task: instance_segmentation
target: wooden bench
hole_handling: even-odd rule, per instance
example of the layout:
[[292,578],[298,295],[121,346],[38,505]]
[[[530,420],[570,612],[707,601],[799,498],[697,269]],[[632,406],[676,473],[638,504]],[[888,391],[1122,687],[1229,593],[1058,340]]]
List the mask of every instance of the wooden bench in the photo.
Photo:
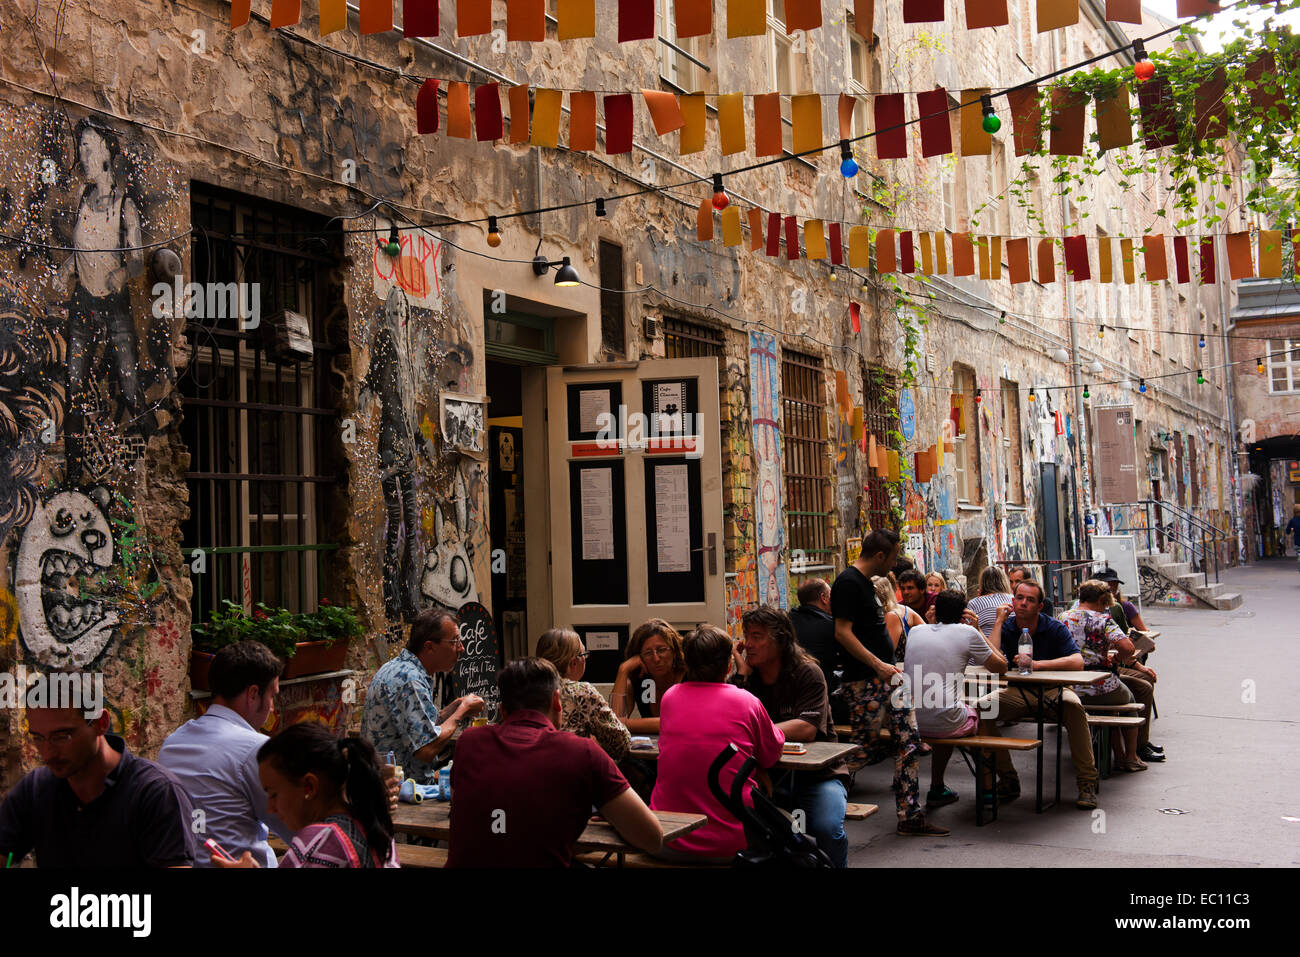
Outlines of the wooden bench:
[[[1098,773],[1101,778],[1109,778],[1113,767],[1113,753],[1111,743],[1112,733],[1131,727],[1140,727],[1146,723],[1146,717],[1127,716],[1122,714],[1109,714],[1087,713],[1087,723],[1092,734],[1094,751]],[[1121,709],[1126,706],[1113,706]]]
[[[643,852],[629,852],[624,855],[623,868],[634,869],[690,869],[709,868],[713,869],[728,868],[730,864],[701,864],[665,861]],[[592,851],[575,854],[572,859],[576,863],[581,863],[594,868],[616,868],[618,864],[617,856],[606,852]]]
[[448,847],[431,847],[407,844],[397,844],[398,859],[402,868],[426,869],[441,868],[446,866]]
[[[975,735],[958,738],[923,738],[924,742],[932,747],[947,746],[957,750],[973,773],[976,783],[976,826],[984,826],[984,805],[987,798],[991,806],[990,822],[997,819],[998,810],[995,751],[1031,751],[1040,748],[1043,742],[1039,739],[1012,738],[994,735]],[[985,775],[992,786],[989,792],[983,791]]]
[[1101,715],[1118,715],[1141,712],[1145,709],[1141,703],[1134,702],[1118,705],[1095,705],[1084,703],[1083,706],[1086,713]]
[[877,805],[871,804],[860,804],[850,803],[846,805],[845,820],[864,820],[877,813],[879,809]]

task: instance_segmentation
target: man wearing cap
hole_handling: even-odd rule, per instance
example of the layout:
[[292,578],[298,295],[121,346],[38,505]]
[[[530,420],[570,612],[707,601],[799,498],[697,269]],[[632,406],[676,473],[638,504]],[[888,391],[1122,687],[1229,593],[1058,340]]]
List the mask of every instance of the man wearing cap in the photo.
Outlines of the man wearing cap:
[[[1121,664],[1118,673],[1120,680],[1129,688],[1137,702],[1143,704],[1146,722],[1139,730],[1137,746],[1138,757],[1143,761],[1159,763],[1166,760],[1163,747],[1150,743],[1150,728],[1156,709],[1154,703],[1154,685],[1157,679],[1154,670],[1141,663],[1134,657],[1132,661]],[[1112,602],[1110,609],[1110,615],[1124,635],[1130,634],[1135,624],[1141,623],[1140,613],[1134,604],[1124,600],[1119,587],[1124,584],[1115,569],[1107,567],[1095,576],[1095,580],[1104,582],[1110,590]]]

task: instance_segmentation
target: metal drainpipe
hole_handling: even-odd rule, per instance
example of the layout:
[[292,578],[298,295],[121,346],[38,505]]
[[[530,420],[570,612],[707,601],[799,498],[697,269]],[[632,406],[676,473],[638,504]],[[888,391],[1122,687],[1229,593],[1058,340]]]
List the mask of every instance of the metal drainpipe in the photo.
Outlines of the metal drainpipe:
[[1227,446],[1231,449],[1229,474],[1232,487],[1231,497],[1234,529],[1237,537],[1239,564],[1245,564],[1246,558],[1243,521],[1240,497],[1240,460],[1235,413],[1234,393],[1235,387],[1234,370],[1229,357],[1228,329],[1230,317],[1227,299],[1227,284],[1223,281],[1218,282],[1221,311],[1221,339],[1225,368],[1225,390],[1228,424]]

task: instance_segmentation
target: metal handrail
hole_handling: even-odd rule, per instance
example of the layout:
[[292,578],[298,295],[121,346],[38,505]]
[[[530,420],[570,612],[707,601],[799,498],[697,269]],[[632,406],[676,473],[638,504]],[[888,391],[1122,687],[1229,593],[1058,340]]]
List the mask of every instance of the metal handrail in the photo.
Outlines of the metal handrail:
[[[1210,561],[1206,554],[1212,556],[1216,584],[1220,581],[1218,545],[1228,537],[1224,532],[1194,515],[1175,503],[1162,500],[1141,499],[1136,502],[1107,504],[1106,508],[1124,508],[1141,507],[1147,520],[1145,529],[1130,527],[1114,529],[1120,532],[1133,532],[1146,531],[1148,551],[1155,551],[1151,533],[1156,532],[1187,548],[1194,565],[1199,556],[1205,586],[1210,585],[1208,580]],[[1173,513],[1173,521],[1157,526],[1153,511],[1167,509]],[[1179,526],[1180,518],[1201,532],[1199,544],[1193,535],[1185,534]]]

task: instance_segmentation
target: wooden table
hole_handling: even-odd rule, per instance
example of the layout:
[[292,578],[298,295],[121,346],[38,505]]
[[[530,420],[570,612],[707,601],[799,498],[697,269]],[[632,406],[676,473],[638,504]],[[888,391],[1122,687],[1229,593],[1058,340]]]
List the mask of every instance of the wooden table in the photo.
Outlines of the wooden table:
[[[420,804],[401,804],[392,818],[396,832],[441,840],[449,839],[451,831],[450,802],[426,801]],[[640,850],[625,841],[608,821],[594,820],[589,822],[575,844],[575,851],[594,851],[617,855],[620,867],[623,863],[625,853]],[[660,822],[665,843],[683,836],[703,826],[708,820],[706,815],[655,810],[651,812]]]
[[[1076,685],[1097,683],[1110,676],[1111,672],[1095,671],[1035,671],[1028,674],[1021,674],[1016,670],[1009,670],[1004,676],[1009,687],[1018,689],[1028,708],[1030,694],[1036,699],[1037,738],[1045,740],[1043,733],[1045,721],[1047,693],[1054,689],[1061,689]],[[1063,717],[1063,693],[1058,693],[1056,701],[1056,771],[1055,798],[1051,804],[1044,806],[1042,791],[1043,761],[1043,751],[1041,747],[1037,750],[1036,765],[1036,812],[1041,813],[1048,807],[1055,806],[1060,800],[1061,766],[1061,741]]]
[[[826,769],[856,750],[856,744],[841,742],[814,742],[804,742],[807,754],[783,754],[775,767],[785,770],[796,771],[817,771]],[[629,757],[647,760],[659,760],[658,736],[649,736],[654,744],[653,748],[642,748],[634,749],[629,752]]]

